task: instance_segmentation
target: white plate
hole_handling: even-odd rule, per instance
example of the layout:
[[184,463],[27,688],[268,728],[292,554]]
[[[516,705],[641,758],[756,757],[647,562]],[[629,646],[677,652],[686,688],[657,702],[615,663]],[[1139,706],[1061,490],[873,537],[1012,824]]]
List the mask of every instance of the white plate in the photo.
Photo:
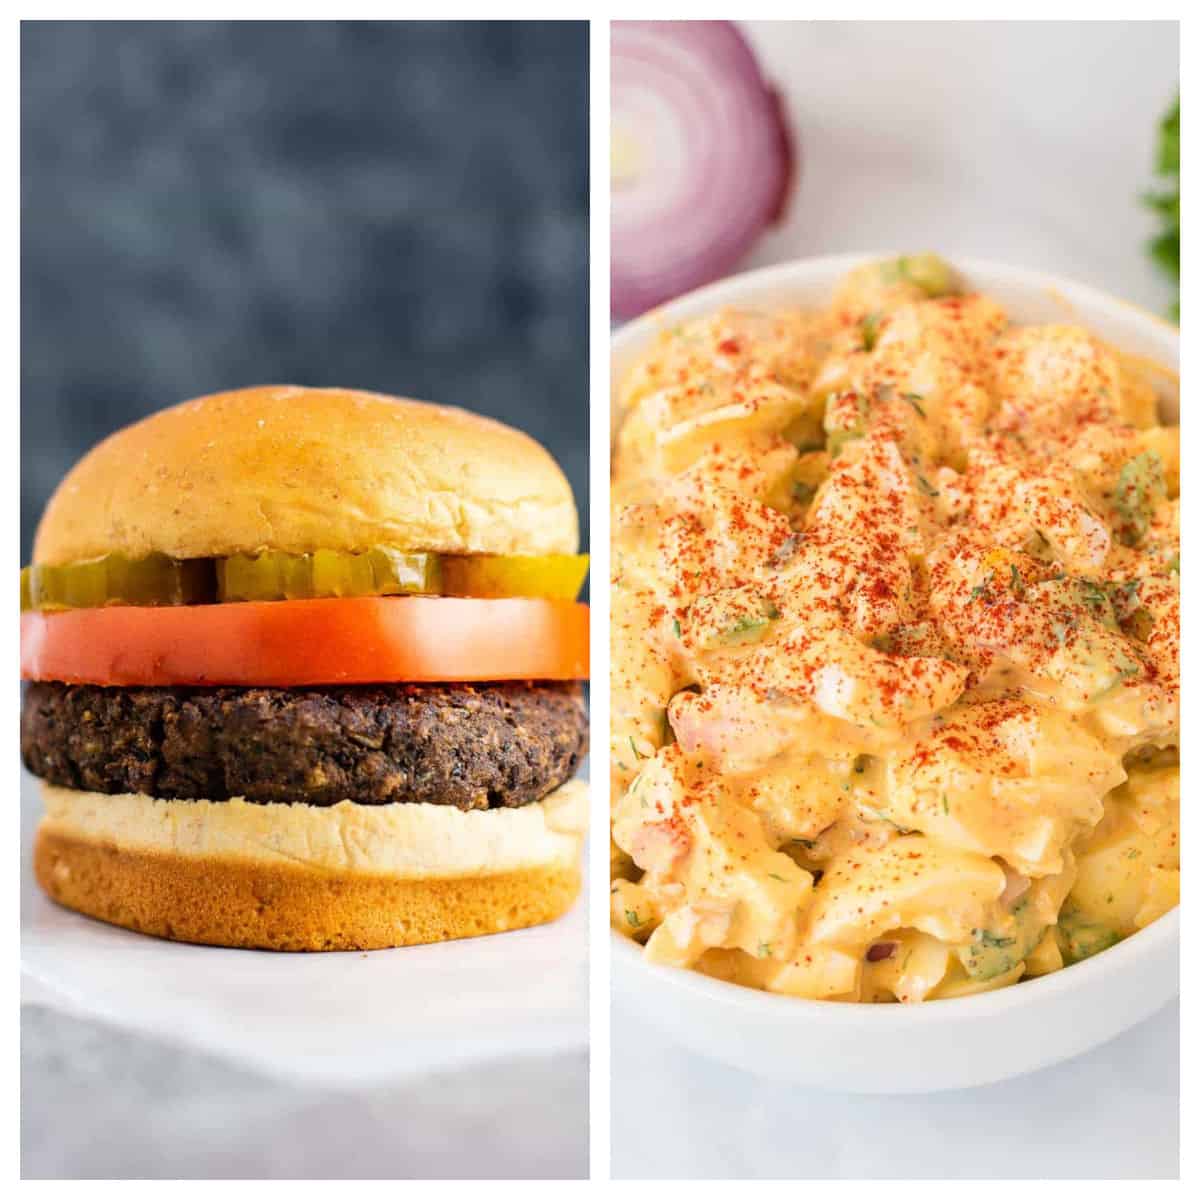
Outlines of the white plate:
[[22,772],[22,958],[24,999],[111,1021],[123,1027],[213,1053],[234,1062],[290,1081],[331,1086],[360,1086],[400,1082],[426,1073],[520,1056],[576,1051],[587,1046],[587,919],[584,899],[559,922],[527,930],[456,942],[365,953],[285,954],[187,945],[150,938],[80,916],[50,902],[31,879],[30,844],[40,805],[36,780]]
[[[1177,910],[1106,952],[1062,971],[995,992],[915,1006],[837,1004],[769,994],[711,979],[695,972],[648,965],[633,942],[613,934],[613,987],[630,1010],[698,1053],[747,1070],[820,1088],[869,1093],[919,1093],[991,1083],[1052,1065],[1110,1039],[1163,1007],[1178,993],[1179,915]],[[955,259],[969,286],[999,300],[1017,322],[1077,321],[1124,350],[1177,370],[1180,344],[1177,328],[1149,313],[1080,284],[1013,267]],[[765,309],[816,307],[828,303],[834,285],[853,265],[888,256],[887,252],[801,261],[737,276],[697,291],[650,313],[616,333],[611,346],[613,387],[661,329],[729,305]]]

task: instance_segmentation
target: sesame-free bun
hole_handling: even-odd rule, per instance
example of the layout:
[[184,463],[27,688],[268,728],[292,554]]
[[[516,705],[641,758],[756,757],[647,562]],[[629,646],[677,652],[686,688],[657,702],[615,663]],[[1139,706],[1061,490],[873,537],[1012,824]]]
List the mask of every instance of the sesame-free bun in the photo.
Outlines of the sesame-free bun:
[[158,551],[175,558],[208,558],[273,549],[297,554],[323,549],[358,551],[379,545],[452,554],[574,554],[578,545],[577,514],[568,482],[546,449],[524,433],[464,410],[358,391],[266,385],[202,397],[162,411],[110,436],[82,459],[66,477],[48,504],[35,540],[34,563],[58,564],[117,553],[136,559]]
[[586,786],[575,781],[538,803],[520,808],[467,812],[439,805],[358,806],[345,802],[333,807],[153,799],[144,795],[106,795],[42,785],[47,810],[34,843],[34,872],[44,892],[64,906],[115,925],[176,940],[235,947],[301,951],[371,949],[457,939],[521,928],[554,920],[570,908],[580,892],[580,861],[587,811]]

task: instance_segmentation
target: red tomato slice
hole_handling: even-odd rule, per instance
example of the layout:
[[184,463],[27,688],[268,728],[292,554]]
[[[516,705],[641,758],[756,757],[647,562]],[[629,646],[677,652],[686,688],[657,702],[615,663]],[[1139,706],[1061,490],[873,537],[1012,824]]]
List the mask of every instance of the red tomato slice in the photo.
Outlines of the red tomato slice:
[[240,603],[171,607],[110,607],[50,613],[26,612],[21,616],[21,666],[22,678],[123,686],[222,685],[289,687],[305,685],[588,678],[588,606],[574,602],[537,599],[481,599],[430,597],[372,597]]

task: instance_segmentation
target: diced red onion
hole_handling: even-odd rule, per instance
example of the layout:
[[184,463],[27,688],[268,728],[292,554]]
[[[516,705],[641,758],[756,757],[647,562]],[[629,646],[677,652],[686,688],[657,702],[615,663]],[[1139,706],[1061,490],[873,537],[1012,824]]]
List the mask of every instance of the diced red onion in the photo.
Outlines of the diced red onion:
[[873,943],[866,952],[866,961],[874,963],[890,959],[896,952],[898,943],[891,941]]
[[1006,881],[1004,889],[999,898],[1000,905],[1009,909],[1029,890],[1032,881],[1027,877],[1006,869],[1005,874]]
[[722,21],[614,21],[611,36],[612,177],[611,310],[615,318],[627,319],[680,294],[730,273],[765,229],[782,214],[793,176],[793,147],[776,92],[765,81],[749,45],[733,23]]

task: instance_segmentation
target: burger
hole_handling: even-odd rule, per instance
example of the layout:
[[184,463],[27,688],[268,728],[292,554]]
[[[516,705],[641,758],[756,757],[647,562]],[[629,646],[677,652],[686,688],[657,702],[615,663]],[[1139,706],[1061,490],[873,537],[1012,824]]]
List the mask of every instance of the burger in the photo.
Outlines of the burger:
[[552,921],[578,896],[588,797],[574,776],[588,744],[581,680],[588,674],[588,613],[576,599],[586,573],[571,488],[545,448],[512,428],[459,409],[357,391],[270,386],[206,396],[157,413],[101,442],[71,470],[46,507],[21,584],[22,757],[42,783],[45,812],[36,835],[33,866],[39,885],[59,904],[115,925],[181,941],[282,950],[370,949],[476,936]]

